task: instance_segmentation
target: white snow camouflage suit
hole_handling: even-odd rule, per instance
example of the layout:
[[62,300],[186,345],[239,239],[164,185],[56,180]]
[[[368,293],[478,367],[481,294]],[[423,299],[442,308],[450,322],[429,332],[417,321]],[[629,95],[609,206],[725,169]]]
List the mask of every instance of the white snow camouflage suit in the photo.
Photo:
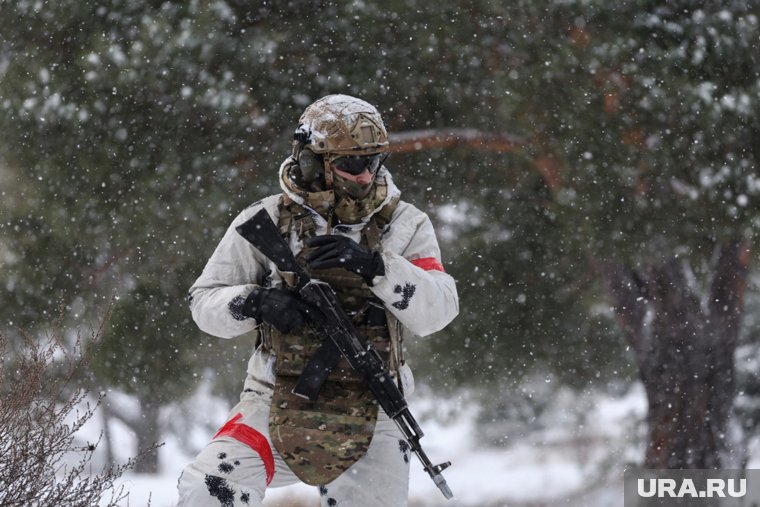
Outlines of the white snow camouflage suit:
[[[226,423],[193,462],[184,469],[179,481],[179,507],[220,507],[260,506],[267,487],[278,487],[296,483],[298,479],[274,448],[269,434],[268,417],[275,376],[273,370],[274,356],[258,344],[250,359],[240,402],[230,412]],[[443,328],[458,314],[458,298],[454,280],[443,269],[435,232],[428,216],[409,203],[400,200],[380,238],[386,275],[375,277],[371,290],[400,323],[406,335],[426,336]],[[280,195],[274,195],[255,203],[236,217],[190,291],[190,304],[193,318],[201,330],[218,337],[231,338],[255,331],[259,325],[253,318],[242,319],[230,310],[232,301],[246,296],[269,275],[275,286],[283,283],[274,266],[236,232],[235,228],[264,207],[274,222],[278,224]],[[395,424],[381,409],[370,446],[366,454],[335,480],[319,487],[321,506],[364,507],[404,507],[407,503],[410,452]],[[345,235],[358,242],[361,231],[371,216],[400,194],[387,169],[382,167],[377,178],[384,178],[389,188],[387,200],[364,218],[360,224],[335,226],[330,233]],[[413,380],[408,366],[404,364],[398,369],[403,392],[408,396],[413,391]],[[327,233],[327,221],[312,209],[317,236]],[[286,170],[287,162],[280,168],[283,191],[289,198],[310,210],[301,197],[293,194],[282,182],[282,172]],[[296,255],[303,247],[296,234],[291,234],[291,248]]]

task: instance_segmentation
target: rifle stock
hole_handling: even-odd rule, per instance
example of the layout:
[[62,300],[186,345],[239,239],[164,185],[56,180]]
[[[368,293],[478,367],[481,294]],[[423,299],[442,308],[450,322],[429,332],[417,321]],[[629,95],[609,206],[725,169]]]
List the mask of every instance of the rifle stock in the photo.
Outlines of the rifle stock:
[[295,273],[299,279],[296,284],[305,279],[304,284],[308,281],[308,277],[298,264],[289,247],[282,238],[278,229],[272,221],[266,210],[262,209],[246,222],[236,227],[238,233],[261,252],[264,256],[274,263],[279,271]]

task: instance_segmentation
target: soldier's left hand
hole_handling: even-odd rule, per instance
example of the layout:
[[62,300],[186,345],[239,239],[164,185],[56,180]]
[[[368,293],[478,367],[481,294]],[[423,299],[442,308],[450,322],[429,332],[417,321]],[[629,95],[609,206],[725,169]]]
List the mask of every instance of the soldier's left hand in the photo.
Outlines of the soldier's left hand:
[[311,269],[322,269],[340,267],[357,274],[363,278],[367,284],[371,285],[372,279],[376,276],[385,275],[385,268],[380,252],[369,250],[347,237],[338,235],[326,235],[324,236],[317,236],[307,239],[305,243],[307,247],[317,249],[307,256],[307,263]]

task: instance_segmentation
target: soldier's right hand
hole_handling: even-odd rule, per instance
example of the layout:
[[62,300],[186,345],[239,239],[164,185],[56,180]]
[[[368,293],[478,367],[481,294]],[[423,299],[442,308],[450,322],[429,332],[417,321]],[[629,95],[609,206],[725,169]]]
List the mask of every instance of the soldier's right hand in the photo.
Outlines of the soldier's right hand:
[[306,303],[297,295],[290,291],[280,288],[269,288],[257,287],[247,296],[241,312],[248,317],[252,317],[259,323],[268,323],[282,333],[288,333],[303,326],[308,322],[317,322],[320,315],[317,310]]

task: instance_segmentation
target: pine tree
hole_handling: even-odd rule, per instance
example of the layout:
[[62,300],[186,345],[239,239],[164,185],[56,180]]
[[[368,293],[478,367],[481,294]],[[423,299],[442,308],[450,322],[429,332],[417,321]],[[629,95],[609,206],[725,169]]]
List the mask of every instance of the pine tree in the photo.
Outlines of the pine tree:
[[661,468],[702,468],[741,466],[744,457],[741,445],[731,440],[732,403],[735,391],[734,356],[742,319],[744,294],[752,256],[751,247],[758,222],[757,148],[760,63],[757,58],[759,4],[755,2],[703,5],[638,1],[619,4],[600,2],[547,3],[537,7],[536,18],[526,17],[541,34],[523,47],[516,71],[530,77],[534,98],[526,102],[532,122],[553,144],[554,152],[561,163],[561,177],[550,209],[564,222],[568,237],[585,247],[592,268],[632,349],[649,399],[649,441],[645,466]]

